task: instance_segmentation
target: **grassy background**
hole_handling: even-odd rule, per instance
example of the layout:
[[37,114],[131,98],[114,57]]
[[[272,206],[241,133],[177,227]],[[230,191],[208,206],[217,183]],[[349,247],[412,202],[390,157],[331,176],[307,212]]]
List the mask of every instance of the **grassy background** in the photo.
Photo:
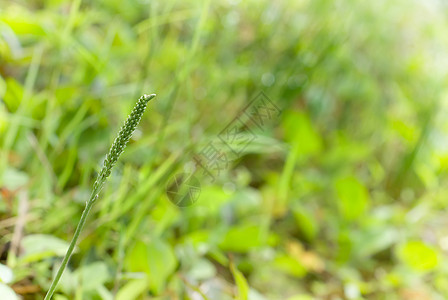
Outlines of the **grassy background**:
[[[77,250],[54,299],[290,299],[446,299],[448,295],[448,227],[446,215],[448,174],[447,69],[447,7],[435,1],[255,1],[136,1],[98,0],[0,1],[0,298],[42,299],[76,226],[100,165],[118,129],[141,93],[158,93],[91,213]],[[172,204],[166,194],[166,185],[208,146],[245,106],[262,91],[283,111],[255,133],[257,138],[237,157],[223,147],[219,148],[232,160],[213,182],[198,172],[202,192],[194,205],[182,209]]]

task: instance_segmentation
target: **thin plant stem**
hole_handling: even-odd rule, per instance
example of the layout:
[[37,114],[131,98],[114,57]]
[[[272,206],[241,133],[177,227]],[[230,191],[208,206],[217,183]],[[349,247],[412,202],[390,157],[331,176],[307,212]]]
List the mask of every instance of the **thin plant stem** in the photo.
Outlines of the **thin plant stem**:
[[53,280],[44,300],[49,300],[53,295],[72,254],[85,224],[89,213],[93,205],[97,199],[105,183],[107,178],[110,174],[112,169],[126,146],[135,129],[139,123],[149,101],[157,95],[152,94],[150,95],[145,95],[140,98],[129,116],[120,130],[108,153],[105,158],[103,167],[98,175],[94,185],[93,190],[83,212],[67,251],[55,277]]

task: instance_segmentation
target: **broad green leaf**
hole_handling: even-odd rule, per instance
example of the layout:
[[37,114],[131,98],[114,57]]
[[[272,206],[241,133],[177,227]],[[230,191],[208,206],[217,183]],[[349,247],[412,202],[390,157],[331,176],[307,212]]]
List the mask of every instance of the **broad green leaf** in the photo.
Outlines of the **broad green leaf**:
[[373,255],[386,249],[395,243],[398,235],[396,230],[383,226],[379,226],[377,227],[373,227],[366,231],[362,231],[354,236],[354,250],[356,251],[357,255],[363,258]]
[[317,153],[321,151],[322,147],[322,141],[320,136],[313,126],[313,125],[308,116],[302,112],[290,111],[285,114],[285,118],[283,124],[285,135],[286,141],[292,145],[298,143],[298,147],[294,148],[297,153],[302,159]]
[[12,15],[8,16],[0,16],[0,20],[7,24],[17,35],[25,35],[29,34],[43,36],[41,35],[45,35],[45,32],[40,24],[40,21],[36,18],[30,17],[23,14],[17,14],[13,16]]
[[136,272],[145,272],[148,278],[150,290],[156,294],[160,293],[165,285],[168,277],[175,269],[177,262],[174,252],[171,246],[162,240],[158,239],[154,239],[146,244],[141,241],[137,242],[127,255],[126,260],[126,264],[129,271]]
[[188,272],[188,278],[192,278],[199,281],[204,280],[215,277],[217,272],[215,267],[209,260],[205,259],[199,259],[194,262],[192,267]]
[[306,268],[296,259],[288,255],[284,254],[280,254],[275,258],[273,262],[273,266],[277,269],[289,275],[301,278],[307,273]]
[[246,279],[242,273],[237,269],[233,263],[230,264],[230,269],[234,278],[236,284],[238,289],[238,295],[236,299],[239,300],[248,300],[249,286]]
[[117,300],[132,300],[136,299],[149,287],[148,284],[148,280],[145,278],[141,279],[136,279],[132,280],[127,283],[122,287],[120,289],[117,294],[116,299]]
[[51,235],[39,234],[25,236],[22,241],[22,245],[24,250],[24,254],[21,258],[22,261],[27,262],[31,262],[40,260],[46,258],[56,256],[64,256],[68,248],[68,242],[55,237]]
[[202,230],[197,230],[185,235],[181,238],[181,243],[187,243],[192,245],[195,249],[199,251],[200,248],[208,247],[211,242],[210,241],[210,234],[211,234],[209,230],[204,229]]
[[95,262],[84,266],[80,269],[76,271],[76,275],[79,276],[79,281],[82,285],[83,290],[88,291],[94,290],[107,282],[111,277],[108,270],[107,265],[103,262]]
[[225,193],[221,187],[215,186],[205,186],[201,191],[200,195],[197,201],[198,205],[203,206],[207,208],[207,214],[211,215],[218,214],[221,208],[224,204],[230,202],[231,196]]
[[3,176],[3,180],[4,186],[10,190],[15,190],[25,185],[29,180],[29,176],[25,173],[12,168],[7,168],[4,173]]
[[341,214],[344,219],[350,221],[358,219],[363,216],[367,209],[369,202],[369,195],[366,188],[362,184],[357,178],[351,176],[347,177],[338,178],[334,183],[338,199],[338,204],[339,210]]
[[228,230],[224,238],[220,244],[221,249],[228,251],[246,252],[253,248],[261,246],[263,244],[262,242],[261,229],[259,225],[254,225],[251,224],[247,225],[242,225],[233,227]]
[[409,241],[403,245],[398,248],[398,257],[408,266],[413,269],[417,271],[429,271],[433,269],[438,266],[439,261],[438,254],[436,250],[430,246],[420,241]]

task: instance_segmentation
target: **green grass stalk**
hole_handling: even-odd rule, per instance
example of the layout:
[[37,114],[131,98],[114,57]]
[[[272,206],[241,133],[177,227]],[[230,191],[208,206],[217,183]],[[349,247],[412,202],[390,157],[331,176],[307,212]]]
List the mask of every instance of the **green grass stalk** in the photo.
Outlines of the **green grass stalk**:
[[144,95],[140,98],[129,116],[120,130],[109,151],[105,158],[103,167],[98,175],[93,187],[93,190],[83,212],[67,251],[60,267],[44,299],[49,300],[54,293],[62,275],[66,267],[75,247],[87,219],[89,213],[93,205],[97,199],[102,189],[107,178],[110,174],[115,164],[124,150],[135,129],[139,123],[149,101],[157,95],[152,94],[150,95]]

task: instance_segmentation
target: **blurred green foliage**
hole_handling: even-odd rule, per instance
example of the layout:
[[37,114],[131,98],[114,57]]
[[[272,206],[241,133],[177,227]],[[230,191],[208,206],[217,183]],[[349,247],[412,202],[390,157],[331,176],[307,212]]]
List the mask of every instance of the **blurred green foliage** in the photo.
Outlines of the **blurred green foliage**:
[[[141,93],[158,93],[93,210],[74,256],[54,299],[290,299],[446,299],[448,295],[448,227],[446,215],[448,167],[447,76],[448,64],[447,8],[439,1],[327,1],[323,0],[273,1],[160,1],[0,0],[0,291],[1,299],[15,299],[17,293],[30,300],[43,298],[75,228],[101,162],[124,118]],[[201,193],[196,204],[182,209],[170,203],[164,189],[171,178],[224,129],[261,90],[283,111],[266,126],[255,131],[257,138],[212,182],[200,176]]]

